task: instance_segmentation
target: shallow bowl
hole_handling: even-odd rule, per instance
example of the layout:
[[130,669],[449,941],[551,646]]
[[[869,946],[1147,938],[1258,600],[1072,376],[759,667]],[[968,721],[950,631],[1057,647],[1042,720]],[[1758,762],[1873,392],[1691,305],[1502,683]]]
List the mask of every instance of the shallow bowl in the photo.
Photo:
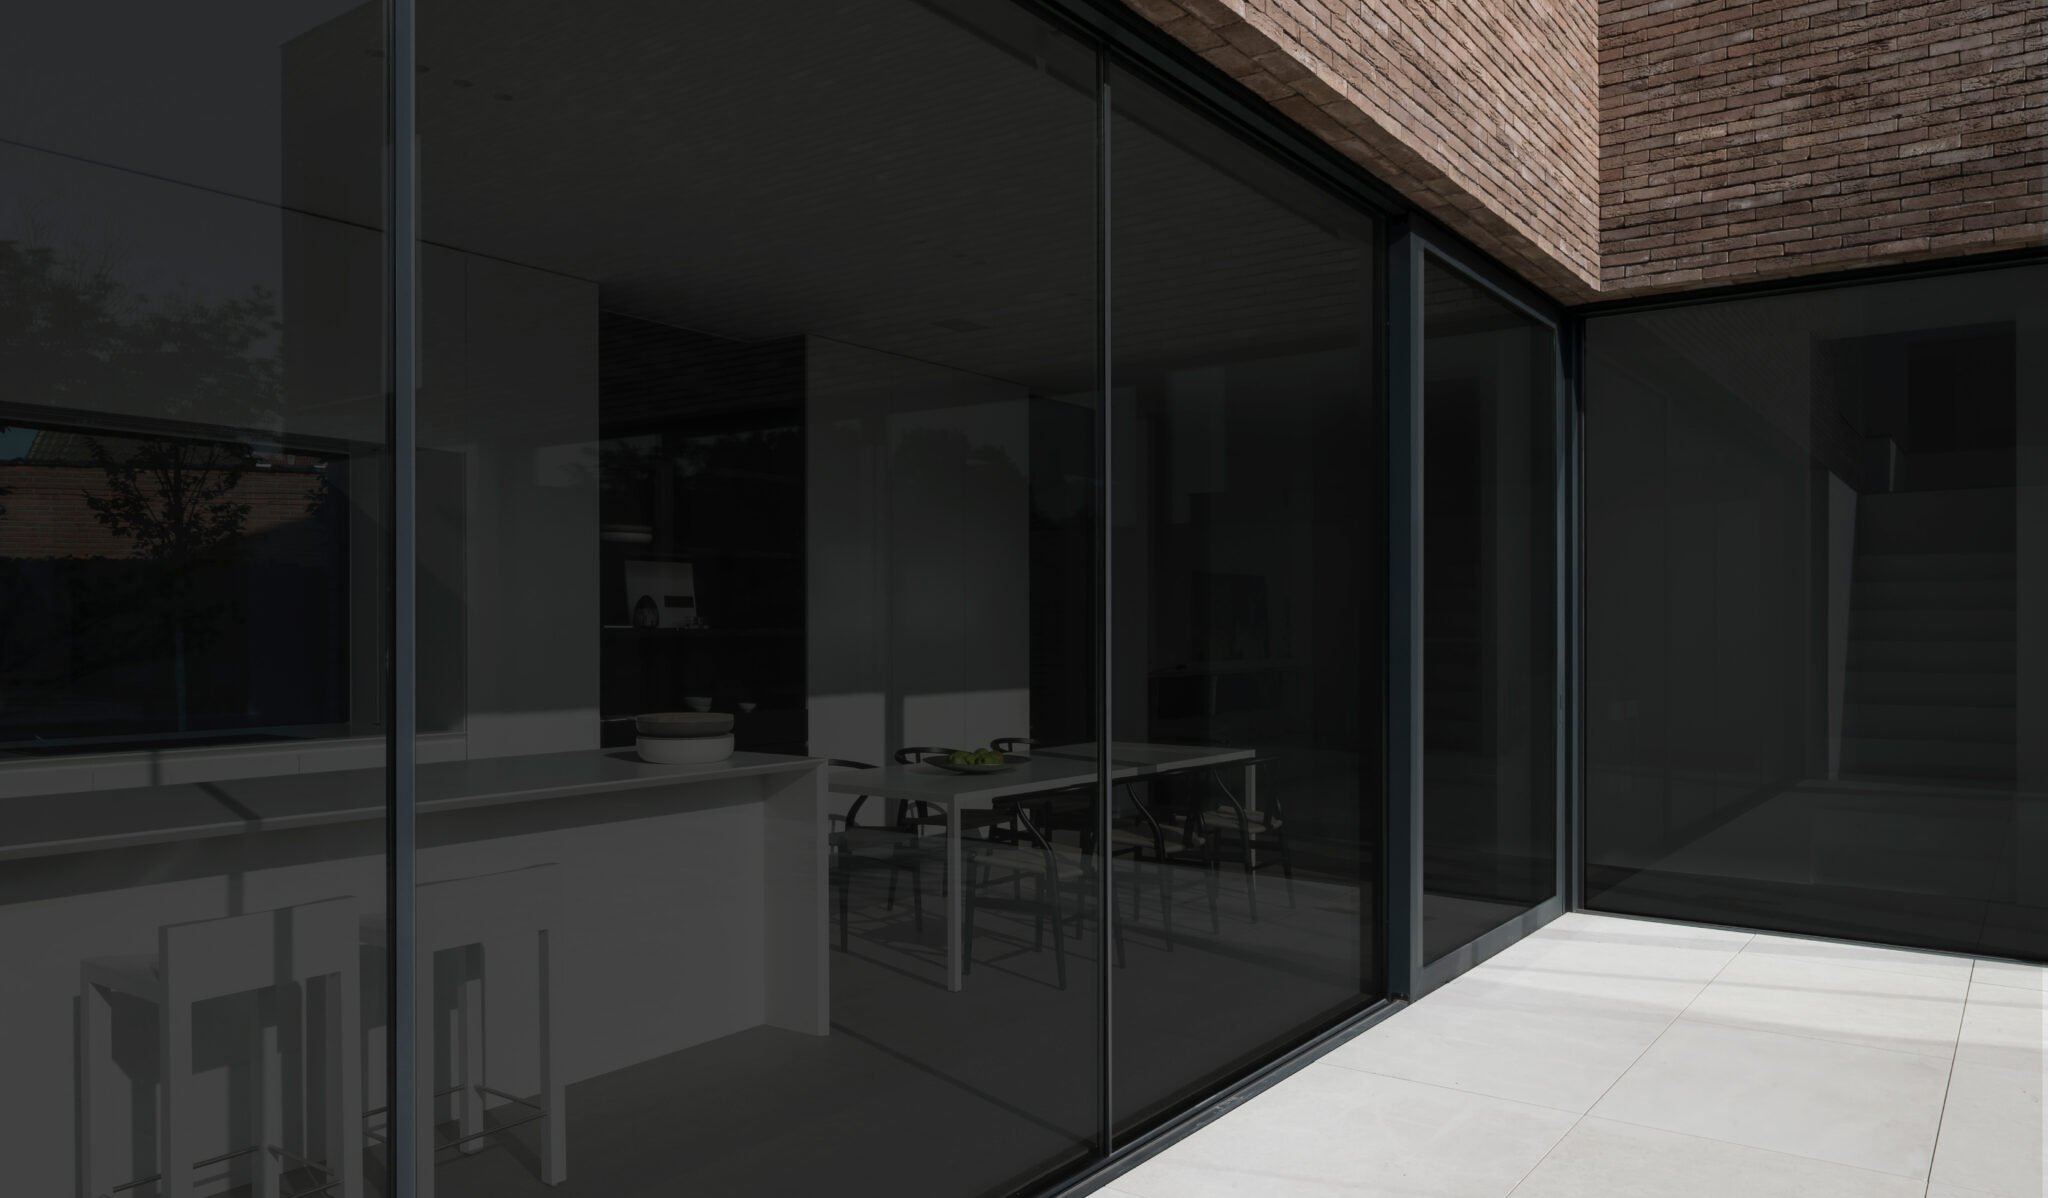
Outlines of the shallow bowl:
[[635,749],[643,760],[658,764],[703,764],[725,760],[733,753],[734,742],[730,735],[719,736],[665,737],[639,737]]
[[725,735],[733,731],[734,717],[729,713],[695,712],[667,712],[646,714],[635,717],[635,731],[641,738],[699,738]]

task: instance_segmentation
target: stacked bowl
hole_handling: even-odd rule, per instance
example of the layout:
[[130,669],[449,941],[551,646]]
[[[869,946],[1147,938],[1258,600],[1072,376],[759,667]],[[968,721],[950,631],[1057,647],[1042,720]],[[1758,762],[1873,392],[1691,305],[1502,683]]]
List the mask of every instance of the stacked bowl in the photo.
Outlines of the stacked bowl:
[[637,754],[645,761],[661,764],[699,764],[720,761],[730,756],[734,746],[732,731],[734,717],[728,713],[702,712],[671,712],[635,716]]

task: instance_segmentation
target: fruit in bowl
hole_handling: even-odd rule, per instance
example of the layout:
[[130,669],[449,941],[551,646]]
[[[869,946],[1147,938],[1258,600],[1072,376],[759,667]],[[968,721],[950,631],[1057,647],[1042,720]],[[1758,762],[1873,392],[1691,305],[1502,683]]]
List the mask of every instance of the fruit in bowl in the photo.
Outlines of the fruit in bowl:
[[991,749],[979,750],[955,750],[948,756],[949,764],[969,766],[999,766],[1007,764],[1004,754]]

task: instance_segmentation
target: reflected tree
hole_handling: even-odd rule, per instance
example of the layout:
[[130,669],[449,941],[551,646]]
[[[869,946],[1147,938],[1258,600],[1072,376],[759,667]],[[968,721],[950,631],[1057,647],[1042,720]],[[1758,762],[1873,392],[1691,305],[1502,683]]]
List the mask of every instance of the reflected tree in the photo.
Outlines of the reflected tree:
[[[0,398],[40,408],[234,429],[272,427],[281,413],[280,323],[274,298],[263,288],[217,300],[181,295],[150,297],[123,284],[110,256],[60,252],[48,246],[0,240]],[[256,459],[250,445],[230,435],[217,438],[115,436],[85,439],[91,461],[104,475],[104,485],[83,490],[83,501],[101,526],[131,542],[131,556],[152,564],[143,602],[171,642],[177,728],[189,728],[188,642],[207,627],[195,580],[204,567],[234,558],[252,507],[237,492]],[[323,476],[308,495],[307,510],[315,512],[326,496]]]
[[187,642],[205,613],[195,601],[195,575],[203,562],[229,557],[240,538],[252,506],[236,497],[240,482],[255,460],[245,444],[154,439],[137,442],[130,456],[116,458],[98,438],[88,442],[92,460],[106,475],[103,493],[83,492],[84,501],[98,522],[132,542],[134,556],[153,563],[161,586],[148,592],[170,630],[177,730],[189,730]]

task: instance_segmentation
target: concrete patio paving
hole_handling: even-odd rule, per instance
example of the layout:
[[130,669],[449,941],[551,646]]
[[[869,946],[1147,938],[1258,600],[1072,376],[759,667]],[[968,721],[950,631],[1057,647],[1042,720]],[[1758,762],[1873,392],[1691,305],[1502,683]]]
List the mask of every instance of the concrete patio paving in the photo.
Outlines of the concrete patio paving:
[[1347,1042],[1096,1191],[1105,1198],[1330,1198],[1369,1195],[1439,1198],[2040,1198],[2044,1193],[2044,1081],[2048,1081],[2048,969],[2010,962],[1573,913]]

